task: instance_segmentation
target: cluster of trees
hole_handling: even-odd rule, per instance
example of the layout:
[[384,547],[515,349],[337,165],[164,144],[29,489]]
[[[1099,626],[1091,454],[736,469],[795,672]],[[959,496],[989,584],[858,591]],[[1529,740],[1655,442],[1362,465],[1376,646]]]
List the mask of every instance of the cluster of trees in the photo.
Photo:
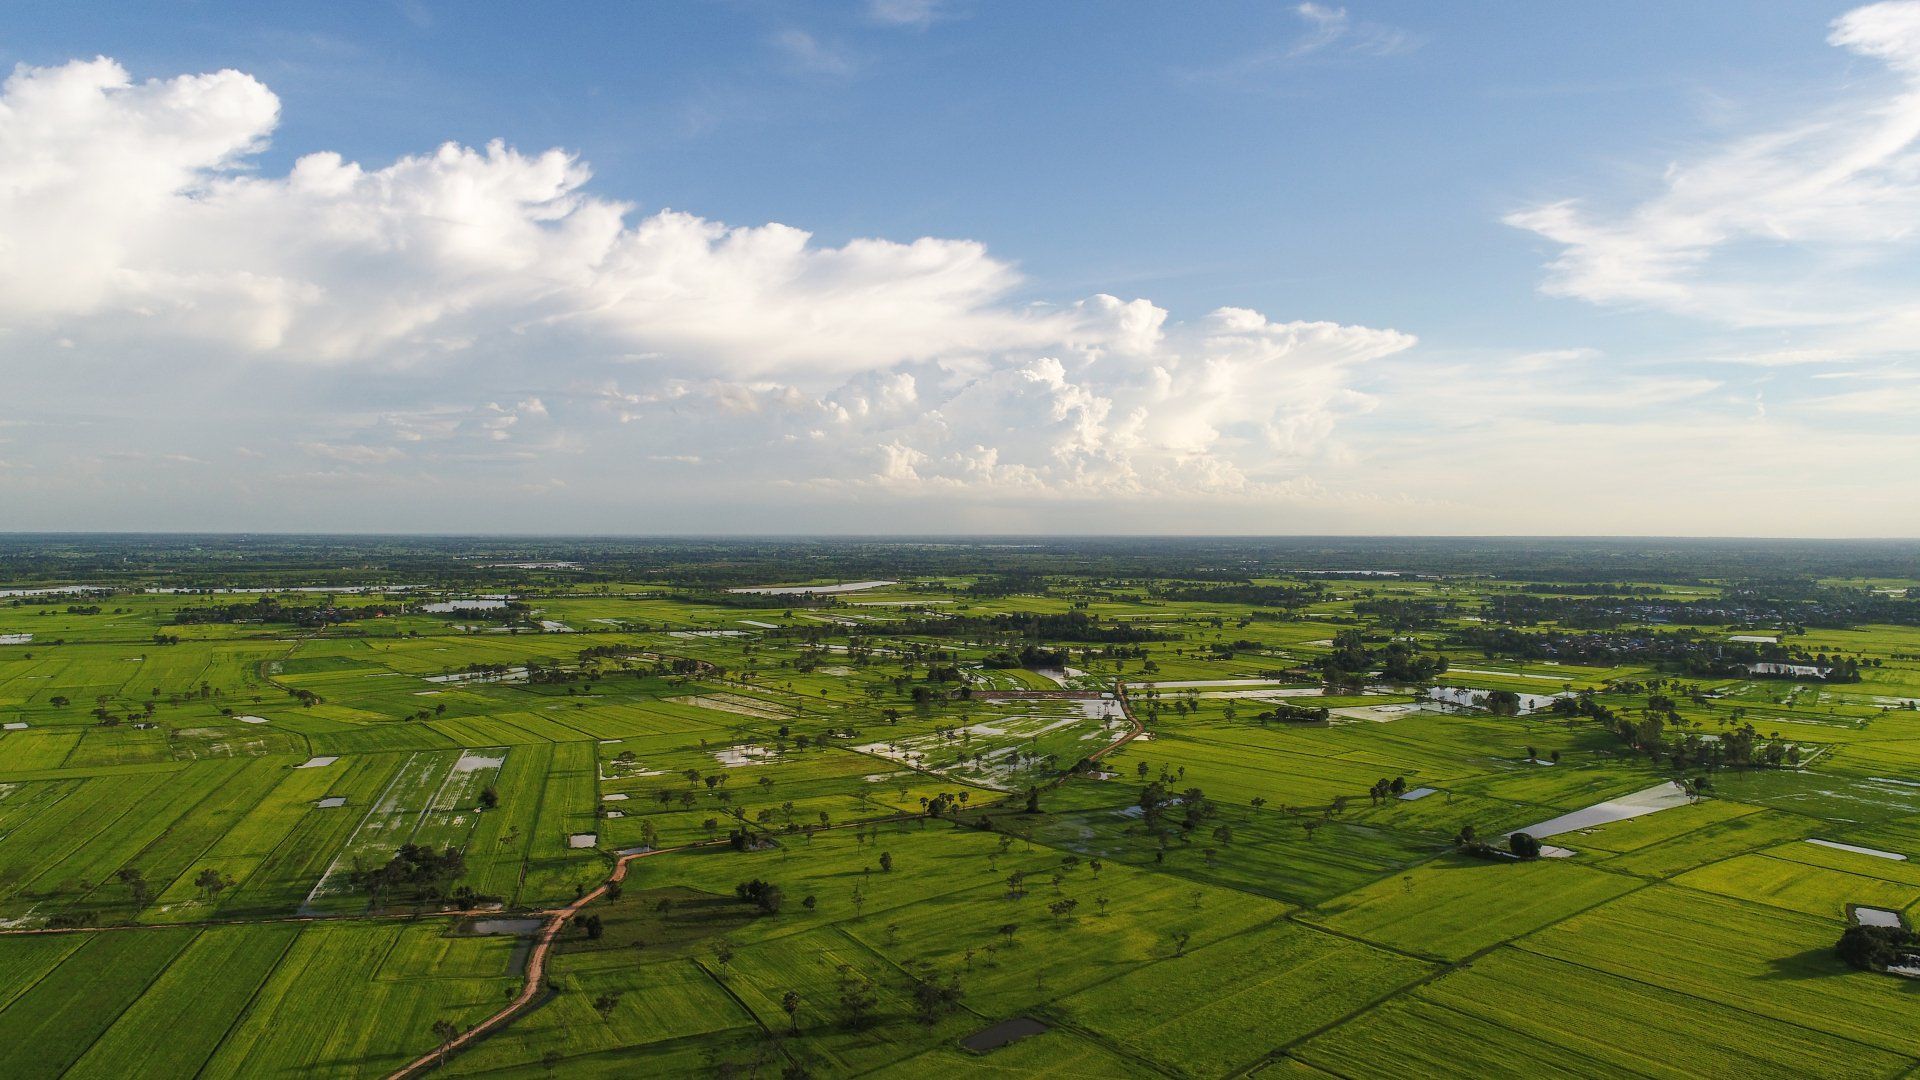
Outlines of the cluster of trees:
[[599,673],[595,671],[562,666],[550,660],[529,660],[526,665],[527,681],[531,684],[555,685],[568,684],[585,679],[591,682],[599,680]]
[[1405,793],[1408,788],[1405,778],[1401,776],[1390,779],[1382,778],[1372,785],[1369,790],[1369,796],[1372,804],[1377,806],[1392,798],[1396,798]]
[[1745,768],[1777,768],[1798,766],[1802,757],[1798,746],[1771,736],[1762,736],[1750,721],[1733,723],[1714,735],[1683,729],[1688,722],[1680,716],[1672,699],[1660,694],[1650,695],[1647,707],[1635,713],[1614,714],[1600,708],[1609,729],[1633,751],[1648,755],[1653,761],[1668,760],[1677,771],[1697,766],[1710,771],[1724,767]]
[[178,625],[223,624],[246,622],[289,623],[299,627],[316,629],[335,624],[397,613],[397,608],[382,606],[344,608],[326,603],[304,604],[284,604],[278,597],[267,595],[256,600],[234,604],[184,608],[174,613],[172,622]]
[[1472,825],[1466,825],[1461,828],[1454,839],[1455,845],[1461,852],[1478,858],[1531,860],[1539,858],[1543,849],[1542,841],[1524,832],[1515,832],[1507,836],[1505,850],[1500,849],[1480,838]]
[[903,635],[972,639],[999,637],[1018,638],[1037,643],[1045,641],[1054,642],[1128,644],[1169,639],[1169,635],[1143,626],[1123,622],[1103,623],[1085,610],[1070,610],[1063,613],[1001,613],[986,615],[954,615],[948,618],[907,620],[898,631]]
[[1615,718],[1613,711],[1597,700],[1591,690],[1584,690],[1575,695],[1556,697],[1547,707],[1547,712],[1551,715],[1564,718],[1586,717],[1600,721],[1605,724],[1611,724]]
[[1448,669],[1448,659],[1441,653],[1422,650],[1414,643],[1398,640],[1388,641],[1383,648],[1375,649],[1359,630],[1345,630],[1335,635],[1330,652],[1318,662],[1323,679],[1331,686],[1361,685],[1376,669],[1384,680],[1397,683],[1426,683]]
[[965,588],[965,595],[976,598],[987,599],[1018,595],[1048,595],[1047,579],[1039,572],[1015,567],[1004,572],[981,574]]
[[982,667],[994,669],[1029,668],[1036,669],[1057,669],[1066,667],[1071,659],[1067,650],[1029,644],[1020,649],[1017,653],[1005,650],[997,651],[988,655],[982,662]]
[[1298,723],[1327,721],[1331,713],[1325,706],[1308,707],[1285,702],[1274,702],[1271,709],[1259,713],[1256,719],[1263,723],[1275,720]]
[[737,898],[753,905],[764,914],[779,914],[784,900],[783,890],[778,885],[756,878],[749,881],[737,884],[735,890]]
[[353,870],[349,880],[354,886],[368,893],[372,904],[376,907],[389,900],[428,902],[451,898],[472,899],[470,889],[452,890],[452,883],[466,874],[464,853],[451,845],[438,852],[427,846],[410,843],[402,846],[388,862],[376,868]]
[[1189,833],[1199,828],[1217,813],[1217,808],[1205,796],[1203,790],[1197,787],[1189,788],[1174,797],[1160,781],[1152,781],[1144,787],[1138,801],[1143,813],[1143,819],[1151,830],[1160,831],[1170,821],[1184,831]]
[[1266,585],[1247,582],[1199,585],[1184,582],[1161,586],[1151,594],[1162,600],[1229,605],[1295,609],[1326,600],[1325,589],[1318,584],[1298,585]]
[[1852,967],[1864,970],[1882,970],[1903,960],[1910,951],[1920,944],[1913,932],[1902,926],[1884,926],[1858,924],[1847,927],[1836,945],[1836,954]]
[[1364,599],[1354,602],[1353,609],[1355,614],[1384,629],[1400,632],[1433,628],[1439,626],[1446,620],[1458,618],[1461,614],[1460,605],[1453,601],[1402,599],[1389,598],[1385,599]]

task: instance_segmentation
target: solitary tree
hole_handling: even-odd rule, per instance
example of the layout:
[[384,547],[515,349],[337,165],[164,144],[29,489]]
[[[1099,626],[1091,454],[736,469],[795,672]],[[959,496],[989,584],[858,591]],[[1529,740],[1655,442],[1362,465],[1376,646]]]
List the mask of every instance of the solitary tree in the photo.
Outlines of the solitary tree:
[[432,1030],[443,1050],[450,1046],[460,1034],[460,1027],[449,1019],[441,1018],[434,1021],[432,1025]]

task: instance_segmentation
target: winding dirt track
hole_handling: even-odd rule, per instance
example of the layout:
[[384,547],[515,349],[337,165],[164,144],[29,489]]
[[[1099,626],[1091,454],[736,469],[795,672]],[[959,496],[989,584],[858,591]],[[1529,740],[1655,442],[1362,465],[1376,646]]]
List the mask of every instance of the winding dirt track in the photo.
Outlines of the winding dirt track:
[[536,1000],[543,984],[545,963],[554,943],[571,918],[587,905],[605,895],[610,885],[623,881],[630,863],[635,859],[711,845],[696,844],[629,853],[619,856],[608,879],[567,906],[551,911],[529,954],[523,988],[513,1000],[485,1020],[391,1074],[390,1080],[412,1077],[436,1066],[454,1053],[505,1024]]
[[[623,881],[630,864],[634,859],[720,845],[727,841],[711,841],[702,843],[620,854],[608,879],[567,906],[547,912],[547,921],[540,931],[529,954],[522,988],[513,1000],[483,1021],[390,1074],[387,1080],[408,1080],[437,1066],[459,1051],[505,1025],[537,1000],[543,986],[545,965],[554,944],[571,919],[584,908],[606,894],[610,885]],[[1088,757],[1098,761],[1143,733],[1143,726],[1134,715],[1123,683],[1116,681],[1116,696],[1129,723],[1129,731]],[[836,829],[877,822],[849,823],[829,827]],[[896,820],[919,815],[901,815],[879,821]]]

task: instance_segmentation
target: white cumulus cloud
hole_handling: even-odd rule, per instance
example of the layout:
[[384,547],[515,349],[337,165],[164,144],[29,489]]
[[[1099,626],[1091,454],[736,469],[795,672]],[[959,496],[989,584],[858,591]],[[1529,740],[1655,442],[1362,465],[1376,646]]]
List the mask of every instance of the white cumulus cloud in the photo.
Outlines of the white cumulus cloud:
[[[382,478],[397,492],[500,471],[502,490],[558,492],[582,461],[695,465],[750,484],[1030,496],[1251,496],[1297,491],[1310,464],[1327,458],[1339,423],[1372,407],[1352,382],[1366,366],[1414,343],[1406,333],[1319,322],[1280,321],[1236,307],[1181,321],[1147,299],[1099,295],[1052,304],[1015,300],[1015,267],[966,238],[860,239],[829,246],[784,223],[732,226],[673,209],[646,211],[591,189],[591,169],[569,152],[452,145],[369,165],[323,150],[303,154],[280,176],[259,167],[281,104],[259,79],[234,71],[138,81],[111,59],[17,69],[0,90],[0,327],[21,396],[76,401],[102,377],[144,386],[148,405],[106,438],[217,440],[228,426],[251,449],[229,466],[270,487],[276,477]],[[935,16],[934,5],[892,5],[875,16],[905,23]],[[354,471],[314,472],[315,459]]]

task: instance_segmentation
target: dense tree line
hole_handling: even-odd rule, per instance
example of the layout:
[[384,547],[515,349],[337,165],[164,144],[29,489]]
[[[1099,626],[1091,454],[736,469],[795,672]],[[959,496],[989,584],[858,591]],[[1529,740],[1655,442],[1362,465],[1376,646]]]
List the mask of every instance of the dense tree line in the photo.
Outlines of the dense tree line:
[[1870,590],[1783,583],[1728,587],[1719,596],[1687,599],[1655,595],[1610,593],[1584,596],[1541,595],[1535,590],[1492,595],[1482,603],[1480,614],[1487,622],[1524,626],[1549,622],[1575,629],[1608,629],[1631,624],[1660,623],[1697,626],[1746,625],[1845,628],[1867,623],[1920,625],[1920,605],[1904,595],[1894,596]]
[[285,604],[278,598],[271,595],[243,603],[186,608],[175,612],[171,622],[178,625],[223,624],[250,622],[290,624],[306,628],[314,628],[397,613],[398,607],[372,606],[345,608],[326,603],[306,604]]
[[1853,657],[1806,651],[1786,643],[1735,641],[1693,629],[1571,632],[1558,630],[1527,631],[1508,626],[1477,625],[1456,630],[1447,635],[1450,645],[1475,649],[1490,658],[1545,659],[1598,666],[1645,664],[1666,672],[1707,677],[1768,677],[1749,670],[1756,663],[1777,663],[1816,667],[1826,671],[1828,682],[1859,682],[1860,662]]
[[1063,613],[999,613],[988,615],[957,615],[949,618],[908,620],[899,631],[905,635],[970,638],[993,637],[1017,637],[1033,642],[1106,643],[1134,643],[1167,640],[1170,635],[1124,621],[1105,624],[1084,610],[1071,610]]
[[1327,593],[1319,584],[1289,585],[1254,584],[1250,582],[1198,585],[1186,582],[1163,585],[1151,594],[1161,600],[1243,606],[1270,607],[1293,609],[1324,601]]

